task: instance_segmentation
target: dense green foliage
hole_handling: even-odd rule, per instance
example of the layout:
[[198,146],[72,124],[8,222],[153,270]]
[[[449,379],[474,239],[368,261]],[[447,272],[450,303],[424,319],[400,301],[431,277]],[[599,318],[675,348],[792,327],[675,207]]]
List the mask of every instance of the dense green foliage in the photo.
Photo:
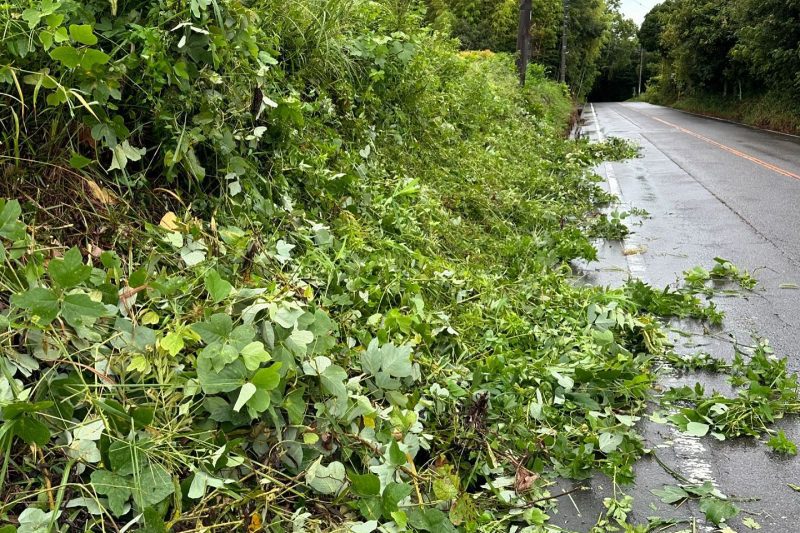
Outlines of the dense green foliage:
[[755,124],[795,132],[800,126],[800,114],[794,111],[800,102],[800,4],[795,1],[771,0],[727,0],[716,2],[701,0],[668,0],[655,7],[647,16],[641,29],[641,39],[651,58],[648,71],[651,76],[649,100],[677,104],[691,110],[717,112],[721,106],[723,115]]
[[633,21],[624,17],[617,10],[611,13],[611,25],[604,39],[599,60],[600,72],[589,94],[589,99],[593,101],[624,101],[635,95],[638,90],[640,61],[642,60],[641,49],[637,35],[638,29]]
[[[665,351],[658,315],[720,321],[720,313],[697,298],[704,280],[682,289],[658,291],[638,281],[615,291],[578,285],[568,261],[596,255],[587,237],[623,232],[597,209],[610,200],[589,169],[600,160],[634,155],[623,142],[594,145],[563,139],[572,107],[564,87],[545,80],[543,67],[532,66],[527,87],[518,88],[511,55],[458,51],[457,43],[426,27],[417,6],[404,1],[332,0],[191,0],[72,1],[28,0],[0,8],[4,36],[0,49],[0,172],[4,177],[0,215],[0,531],[198,530],[507,531],[512,524],[538,531],[546,525],[550,482],[558,476],[581,479],[601,470],[619,483],[632,481],[632,464],[644,450],[634,425],[650,394],[652,358]],[[626,521],[618,511],[600,524]]]
[[[485,49],[516,53],[519,10],[519,0],[426,0],[429,7],[428,18],[441,28],[452,32],[466,49]],[[581,100],[590,92],[598,75],[603,68],[601,61],[601,50],[603,43],[611,37],[612,20],[621,19],[618,10],[618,2],[603,0],[570,0],[568,22],[568,57],[566,78],[573,94]],[[531,55],[533,61],[544,65],[553,77],[557,76],[560,63],[560,53],[564,8],[563,0],[536,0],[532,2]]]

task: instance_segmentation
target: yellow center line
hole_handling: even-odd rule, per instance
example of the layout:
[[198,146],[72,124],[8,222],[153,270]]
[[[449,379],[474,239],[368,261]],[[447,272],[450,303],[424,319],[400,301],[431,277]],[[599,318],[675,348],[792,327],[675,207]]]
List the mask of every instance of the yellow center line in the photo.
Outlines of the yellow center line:
[[700,134],[684,128],[662,119],[649,115],[652,119],[676,129],[684,133],[704,141],[732,154],[747,160],[781,175],[795,179],[800,181],[800,175],[794,173],[760,159],[708,138]]

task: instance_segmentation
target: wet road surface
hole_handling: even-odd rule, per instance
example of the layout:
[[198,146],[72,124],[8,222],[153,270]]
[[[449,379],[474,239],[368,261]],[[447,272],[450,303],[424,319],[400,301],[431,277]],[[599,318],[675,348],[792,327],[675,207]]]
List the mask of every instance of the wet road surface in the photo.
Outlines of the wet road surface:
[[[584,133],[594,140],[615,136],[632,140],[641,146],[641,157],[628,162],[601,164],[597,173],[607,179],[609,191],[621,197],[619,209],[645,209],[650,216],[626,220],[634,233],[623,243],[599,243],[600,261],[583,267],[588,282],[615,286],[631,275],[659,287],[675,283],[684,271],[698,265],[710,268],[718,255],[753,273],[760,283],[754,291],[737,296],[715,296],[715,302],[727,314],[723,329],[709,332],[692,323],[675,324],[676,350],[687,354],[704,351],[725,359],[733,358],[733,341],[750,345],[754,336],[768,338],[777,355],[789,358],[791,371],[800,372],[800,234],[800,139],[696,116],[644,103],[607,103],[586,107]],[[741,519],[753,518],[765,533],[800,532],[800,494],[788,485],[800,485],[800,458],[777,456],[758,440],[748,439],[720,442],[710,437],[699,439],[687,436],[669,426],[646,422],[641,427],[648,448],[653,449],[666,468],[649,456],[637,463],[637,483],[622,490],[634,497],[634,522],[645,523],[652,516],[695,520],[664,531],[716,531],[693,502],[677,508],[663,503],[649,491],[677,483],[668,469],[697,483],[710,480],[726,495],[739,498],[742,513],[727,524],[735,532],[751,531]],[[562,500],[553,522],[571,531],[588,531],[603,511],[602,498],[612,495],[611,481],[600,476],[581,484],[592,488]],[[673,373],[662,378],[663,387],[703,382],[707,390],[731,394],[730,387],[722,375]],[[791,440],[800,443],[800,423],[794,418],[778,422]]]

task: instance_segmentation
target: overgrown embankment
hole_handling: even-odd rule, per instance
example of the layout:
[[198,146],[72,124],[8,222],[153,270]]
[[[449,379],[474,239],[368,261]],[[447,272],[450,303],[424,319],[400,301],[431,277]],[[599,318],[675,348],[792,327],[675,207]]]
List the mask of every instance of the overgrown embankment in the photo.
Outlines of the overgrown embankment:
[[719,318],[690,293],[654,290],[640,283],[613,291],[574,285],[568,261],[596,254],[587,237],[624,230],[597,211],[608,199],[590,169],[601,159],[632,156],[629,146],[566,141],[562,134],[572,106],[564,90],[533,70],[524,91],[518,88],[510,56],[458,52],[454,43],[422,26],[422,16],[404,3],[324,0],[64,2],[32,1],[2,7],[0,139],[4,202],[0,206],[0,409],[0,523],[24,532],[118,529],[195,531],[220,529],[329,530],[507,531],[511,524],[537,526],[546,522],[550,480],[558,476],[584,479],[599,469],[620,482],[629,481],[643,444],[633,425],[649,394],[652,355],[663,352],[663,333],[654,314]]

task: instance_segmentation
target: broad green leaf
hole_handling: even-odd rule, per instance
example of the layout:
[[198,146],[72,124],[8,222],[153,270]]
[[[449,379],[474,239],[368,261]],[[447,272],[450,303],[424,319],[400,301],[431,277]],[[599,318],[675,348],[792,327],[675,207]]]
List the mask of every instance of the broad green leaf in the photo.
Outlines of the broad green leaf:
[[91,485],[98,494],[107,496],[108,500],[109,508],[115,516],[120,516],[127,511],[126,503],[132,494],[129,483],[127,478],[106,470],[97,470],[91,473]]
[[706,435],[709,431],[709,425],[703,423],[695,422],[688,422],[686,429],[686,433],[692,436],[698,437],[702,437]]
[[616,450],[621,443],[623,442],[624,438],[622,434],[604,432],[600,434],[599,441],[599,449],[604,453],[610,453]]
[[729,519],[734,517],[739,514],[740,510],[730,502],[713,497],[703,497],[700,502],[700,510],[705,514],[706,518],[718,526]]
[[203,322],[192,324],[191,329],[198,333],[203,341],[207,344],[224,341],[229,337],[233,329],[233,323],[230,315],[219,313],[213,315]]
[[74,327],[87,326],[93,324],[98,318],[110,315],[107,309],[102,303],[93,301],[87,294],[70,294],[64,297],[61,313],[65,320]]
[[95,45],[98,41],[97,37],[94,35],[92,26],[87,24],[78,25],[72,23],[69,27],[69,34],[72,39],[77,42],[86,45]]
[[149,462],[147,453],[152,446],[151,442],[146,440],[131,441],[125,440],[117,440],[110,445],[108,453],[112,471],[118,475],[125,476],[132,474]]
[[21,213],[21,206],[17,200],[11,200],[7,201],[0,199],[0,237],[13,241],[22,239],[25,235],[25,226],[19,220]]
[[286,409],[290,424],[299,425],[303,423],[307,405],[305,395],[305,388],[300,388],[294,390],[285,396],[283,403],[283,407]]
[[60,308],[58,298],[52,290],[43,288],[32,288],[24,293],[13,295],[11,299],[11,303],[18,307],[29,311],[34,321],[41,325],[46,325],[50,323],[58,316]]
[[[457,499],[450,509],[449,515],[451,523],[457,526],[472,524],[478,520],[479,516],[479,512],[471,494],[465,492]],[[534,514],[541,512],[543,516],[536,515],[536,518],[528,518],[529,521],[537,525],[543,525],[549,517],[540,510],[536,508],[532,510]]]
[[16,533],[50,533],[51,529],[51,523],[62,513],[53,511],[45,512],[38,508],[34,507],[27,507],[18,517],[19,527]]
[[460,479],[453,471],[452,465],[447,465],[436,469],[436,476],[433,481],[433,491],[437,499],[444,501],[452,500],[458,497],[459,493]]
[[405,345],[397,347],[390,343],[383,345],[381,350],[382,354],[382,362],[381,367],[383,371],[393,377],[402,378],[411,376],[413,369],[411,361],[411,354],[412,350],[411,346]]
[[269,393],[259,388],[257,388],[252,397],[248,399],[247,404],[248,408],[258,414],[262,413],[268,409],[271,403],[271,398]]
[[198,359],[198,366],[202,364],[209,363],[212,371],[219,372],[227,365],[239,359],[239,351],[232,344],[215,342],[205,347],[200,353]]
[[217,372],[213,370],[211,362],[206,359],[199,359],[197,371],[199,382],[204,393],[209,394],[214,394],[233,391],[244,385],[249,374],[243,362],[239,360],[225,366],[221,371]]
[[281,363],[275,363],[266,368],[259,369],[254,375],[251,381],[255,385],[261,390],[266,391],[270,391],[276,388],[280,381],[280,373]]
[[408,461],[406,454],[401,450],[396,440],[392,440],[391,444],[389,446],[389,458],[392,465],[397,466],[401,466],[405,465]]
[[399,510],[398,504],[412,493],[412,488],[409,484],[392,482],[387,485],[382,494],[384,511],[387,515],[392,512]]
[[14,434],[28,444],[35,444],[39,446],[45,446],[50,440],[51,434],[48,428],[41,422],[28,415],[24,415],[13,422]]
[[371,474],[360,474],[352,473],[348,475],[350,481],[352,491],[356,494],[363,497],[372,496],[378,496],[380,493],[380,481],[377,475]]
[[366,350],[361,355],[362,370],[365,372],[375,376],[381,371],[382,354],[379,345],[379,341],[377,338],[373,338]]
[[660,498],[662,502],[669,504],[673,504],[681,501],[689,497],[689,495],[683,488],[676,486],[666,485],[661,489],[656,489],[650,490],[653,494]]
[[457,531],[451,523],[448,517],[440,510],[433,508],[410,507],[406,511],[408,524],[421,531],[427,531],[433,533],[455,533]]
[[258,390],[255,384],[249,383],[245,383],[241,388],[237,399],[234,405],[233,410],[238,413],[244,405],[249,401]]
[[378,525],[378,520],[369,520],[371,521],[355,523],[350,526],[350,533],[372,533],[377,529]]
[[80,169],[84,168],[93,162],[93,160],[76,153],[72,155],[69,161],[71,167],[75,169]]
[[326,466],[321,464],[321,456],[317,461],[310,466],[306,472],[306,484],[311,488],[317,492],[324,495],[329,495],[338,493],[344,486],[346,482],[346,474],[344,465],[340,462],[336,461],[332,462]]
[[66,67],[72,69],[76,68],[81,63],[82,55],[78,50],[71,46],[59,46],[50,51],[49,55],[53,59],[60,62]]
[[760,530],[762,526],[756,521],[752,518],[750,517],[746,517],[742,519],[742,524],[752,530]]
[[262,342],[258,341],[253,341],[245,346],[241,351],[241,355],[247,369],[251,371],[254,371],[258,369],[262,363],[269,361],[271,358],[269,353],[265,350]]
[[347,379],[347,372],[342,368],[336,365],[332,365],[319,375],[321,381],[322,387],[325,391],[339,399],[347,397],[347,392],[344,381]]
[[223,300],[229,296],[233,288],[230,282],[223,279],[217,271],[212,269],[205,275],[204,282],[206,290],[215,303]]
[[[146,152],[144,148],[141,149],[131,146],[129,142],[126,140],[121,143],[116,145],[112,151],[112,162],[107,171],[118,170],[123,170],[126,168],[128,161],[139,161]],[[204,251],[200,260],[196,261],[187,259],[181,250],[182,257],[189,267],[201,262],[205,257]],[[86,58],[91,57],[95,58],[89,63],[94,64],[95,61],[102,62],[103,57],[95,57],[94,54],[89,55],[89,52],[96,52],[102,55],[102,52],[90,50],[86,50]],[[187,255],[193,251],[199,252],[198,244],[194,243],[196,247],[188,251]],[[86,68],[91,68],[85,65],[82,65]]]
[[131,481],[131,490],[134,500],[140,508],[144,508],[152,506],[159,503],[174,492],[174,486],[170,474],[162,465],[155,463],[150,463],[141,468],[137,475]]
[[174,357],[185,347],[185,342],[181,333],[180,332],[172,331],[162,338],[159,343],[160,347]]
[[80,251],[77,247],[73,247],[61,258],[55,258],[51,260],[48,266],[48,272],[52,280],[59,286],[66,289],[74,287],[88,280],[91,275],[92,270],[91,266],[84,264],[82,255]]

